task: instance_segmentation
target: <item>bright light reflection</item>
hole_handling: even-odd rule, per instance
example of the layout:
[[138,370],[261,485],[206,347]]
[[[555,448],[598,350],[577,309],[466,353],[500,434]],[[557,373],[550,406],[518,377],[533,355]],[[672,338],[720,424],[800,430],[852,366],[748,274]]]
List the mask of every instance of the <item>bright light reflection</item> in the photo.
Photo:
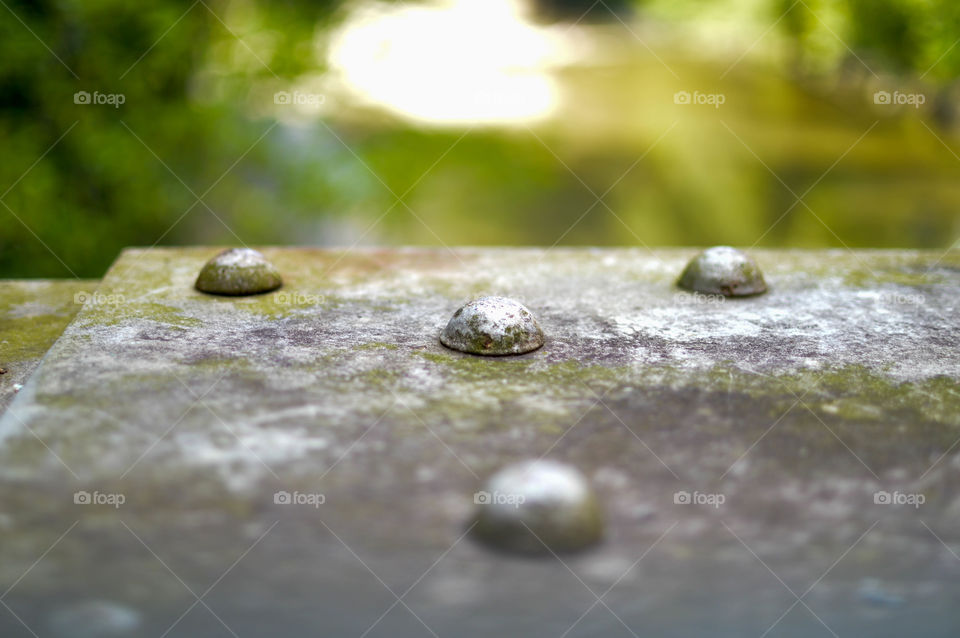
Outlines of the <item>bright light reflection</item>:
[[416,5],[376,3],[361,5],[332,37],[328,61],[332,70],[351,94],[366,102],[379,105],[411,120],[437,125],[523,124],[548,116],[558,102],[558,91],[548,71],[563,57],[562,42],[547,29],[530,24],[523,15],[522,4],[516,0],[442,0],[434,3]]

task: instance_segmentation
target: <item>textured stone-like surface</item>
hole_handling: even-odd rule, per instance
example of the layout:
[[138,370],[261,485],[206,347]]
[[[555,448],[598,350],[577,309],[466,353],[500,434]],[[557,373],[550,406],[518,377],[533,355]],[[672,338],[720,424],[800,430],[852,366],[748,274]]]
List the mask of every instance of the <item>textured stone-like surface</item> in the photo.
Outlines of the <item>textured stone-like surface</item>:
[[0,414],[14,397],[17,388],[24,383],[39,363],[41,359],[99,283],[88,280],[0,280],[0,369],[5,371],[0,376]]
[[[771,287],[767,295],[730,301],[684,293],[674,283],[695,250],[429,250],[363,251],[263,250],[286,277],[282,292],[251,298],[216,298],[195,291],[192,284],[210,249],[127,251],[97,290],[126,303],[86,305],[0,420],[0,592],[14,585],[2,601],[34,628],[57,609],[88,599],[112,601],[141,613],[144,636],[177,635],[230,635],[211,610],[240,636],[359,635],[420,636],[462,636],[514,635],[567,636],[629,635],[658,636],[761,636],[799,636],[830,635],[817,616],[839,636],[955,636],[960,579],[960,256],[904,252],[754,252]],[[514,460],[542,457],[574,464],[591,480],[607,516],[607,534],[598,546],[575,556],[534,560],[498,554],[464,536],[481,479]],[[436,338],[461,300],[484,294],[505,294],[535,309],[547,337],[544,347],[516,358],[476,357],[446,350]],[[0,636],[30,636],[6,609],[0,608]],[[876,493],[898,499],[923,495],[921,506],[875,504]],[[102,504],[74,504],[75,491],[87,492]],[[177,621],[186,609],[213,584],[203,603]]]

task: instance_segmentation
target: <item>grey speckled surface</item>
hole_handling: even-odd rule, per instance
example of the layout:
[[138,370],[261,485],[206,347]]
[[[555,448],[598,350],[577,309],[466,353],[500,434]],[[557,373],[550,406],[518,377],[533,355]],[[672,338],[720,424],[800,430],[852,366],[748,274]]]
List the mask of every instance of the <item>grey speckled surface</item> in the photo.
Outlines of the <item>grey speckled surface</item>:
[[[358,636],[376,623],[367,636],[559,636],[576,623],[567,636],[759,636],[776,623],[767,636],[955,636],[960,614],[960,256],[902,252],[753,252],[771,288],[763,297],[722,301],[677,290],[673,282],[695,250],[367,250],[354,252],[263,249],[284,275],[284,288],[255,298],[218,299],[193,291],[195,273],[217,249],[126,251],[0,421],[0,576],[2,636],[30,636],[19,620],[40,632],[48,616],[91,597],[139,610],[143,636],[190,636]],[[570,462],[591,478],[608,516],[608,537],[594,549],[562,559],[533,560],[498,554],[462,537],[479,480],[509,462],[534,456]],[[540,319],[546,346],[519,358],[481,358],[449,351],[437,341],[446,320],[466,299],[500,293],[522,301]],[[74,504],[78,489],[104,500],[121,493],[122,506]],[[896,500],[924,500],[921,506],[875,504],[878,491]]]

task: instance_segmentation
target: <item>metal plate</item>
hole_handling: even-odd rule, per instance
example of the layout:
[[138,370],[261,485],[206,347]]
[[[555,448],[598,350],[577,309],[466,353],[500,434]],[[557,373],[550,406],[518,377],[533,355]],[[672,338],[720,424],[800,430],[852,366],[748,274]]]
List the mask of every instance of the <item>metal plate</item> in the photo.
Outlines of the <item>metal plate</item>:
[[[207,296],[192,289],[196,272],[217,249],[127,250],[0,421],[0,584],[0,636],[54,635],[47,627],[83,601],[106,600],[137,611],[146,636],[393,636],[763,636],[954,636],[960,621],[960,456],[960,256],[909,252],[753,252],[771,288],[764,296],[727,301],[679,291],[673,283],[694,250],[361,250],[262,249],[284,274],[285,286],[275,293],[236,300]],[[542,456],[572,463],[592,479],[608,514],[606,541],[585,553],[534,560],[493,553],[465,537],[479,480],[512,460]],[[469,297],[498,293],[518,299],[536,314],[546,335],[545,347],[520,357],[475,357],[444,349],[437,337],[453,311]]]

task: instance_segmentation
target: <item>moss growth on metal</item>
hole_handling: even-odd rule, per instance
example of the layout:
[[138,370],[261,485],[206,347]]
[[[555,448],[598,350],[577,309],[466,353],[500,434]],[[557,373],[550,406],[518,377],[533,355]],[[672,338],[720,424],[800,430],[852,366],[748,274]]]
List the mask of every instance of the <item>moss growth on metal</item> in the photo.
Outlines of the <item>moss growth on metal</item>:
[[83,312],[78,318],[78,326],[84,327],[99,326],[113,326],[132,321],[151,321],[175,328],[188,328],[203,325],[203,321],[198,318],[186,315],[179,307],[153,302],[123,302],[114,307],[110,304],[94,304],[89,307],[85,307]]
[[97,282],[86,280],[54,280],[50,281],[14,281],[0,282],[0,368],[6,371],[0,375],[0,412],[13,399],[17,385],[24,383],[42,358],[81,308],[82,296],[97,287]]
[[231,248],[217,254],[208,261],[200,271],[195,282],[195,288],[202,292],[219,295],[236,296],[263,294],[278,289],[282,284],[282,278],[278,270],[258,251],[248,248]]
[[0,367],[8,367],[7,364],[42,356],[80,309],[81,304],[75,301],[75,295],[96,288],[96,282],[87,280],[69,280],[65,281],[14,281],[0,282],[0,341],[3,345],[3,353]]
[[389,350],[393,351],[398,350],[399,346],[397,344],[385,342],[368,342],[370,343],[359,344],[352,349],[359,351],[378,350]]

